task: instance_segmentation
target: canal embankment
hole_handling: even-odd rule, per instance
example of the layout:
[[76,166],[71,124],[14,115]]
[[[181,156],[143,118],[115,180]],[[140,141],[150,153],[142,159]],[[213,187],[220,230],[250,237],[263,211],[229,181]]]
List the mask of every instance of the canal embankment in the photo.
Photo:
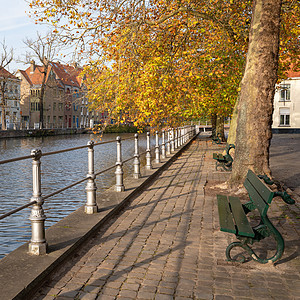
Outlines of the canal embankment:
[[[153,163],[153,168],[149,170],[143,169],[142,177],[138,179],[128,178],[124,180],[125,190],[123,193],[115,192],[113,187],[105,191],[97,200],[97,204],[99,208],[99,212],[91,215],[85,215],[83,206],[46,230],[46,238],[48,245],[48,255],[36,256],[28,254],[28,243],[23,245],[8,255],[0,261],[0,287],[2,299],[29,299],[31,294],[35,292],[37,288],[47,277],[56,268],[76,249],[82,245],[102,226],[108,222],[111,218],[125,207],[132,199],[138,195],[191,144],[193,139],[177,149],[167,159],[162,159],[160,163]],[[104,209],[102,205],[104,201],[108,204]]]
[[35,129],[15,130],[0,130],[0,139],[10,138],[29,137],[53,136],[58,135],[66,135],[79,134],[88,133],[88,130],[84,128],[59,128],[55,129]]

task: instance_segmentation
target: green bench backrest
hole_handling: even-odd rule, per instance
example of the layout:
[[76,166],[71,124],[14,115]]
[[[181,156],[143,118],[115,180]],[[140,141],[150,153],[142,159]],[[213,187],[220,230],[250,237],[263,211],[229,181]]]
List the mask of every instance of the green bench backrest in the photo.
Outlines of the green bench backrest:
[[267,186],[250,170],[248,170],[247,176],[245,180],[244,185],[247,190],[249,194],[250,199],[259,211],[261,215],[261,216],[265,217],[269,206],[273,198],[274,194],[274,192]]

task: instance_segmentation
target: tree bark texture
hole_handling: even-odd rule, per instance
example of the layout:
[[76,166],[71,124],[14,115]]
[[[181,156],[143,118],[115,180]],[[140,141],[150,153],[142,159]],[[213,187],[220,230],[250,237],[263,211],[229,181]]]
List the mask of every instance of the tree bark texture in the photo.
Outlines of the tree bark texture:
[[225,140],[224,127],[224,117],[222,116],[217,116],[216,125],[216,135],[220,134],[222,142],[226,141]]
[[234,107],[233,112],[231,116],[229,132],[227,142],[229,144],[236,144],[236,139],[237,121],[238,112],[237,107],[238,109],[239,96],[238,99],[237,99]]
[[216,131],[217,121],[217,116],[216,114],[212,114],[211,116],[212,132],[212,137],[215,137],[217,133]]
[[238,185],[243,182],[248,169],[252,169],[257,174],[262,174],[271,175],[269,164],[269,153],[270,141],[272,136],[271,127],[272,122],[273,102],[277,77],[280,21],[281,0],[255,0],[249,37],[249,44],[244,75],[241,84],[240,96],[237,109],[238,110],[235,159],[233,164],[233,168],[230,180],[230,185]]

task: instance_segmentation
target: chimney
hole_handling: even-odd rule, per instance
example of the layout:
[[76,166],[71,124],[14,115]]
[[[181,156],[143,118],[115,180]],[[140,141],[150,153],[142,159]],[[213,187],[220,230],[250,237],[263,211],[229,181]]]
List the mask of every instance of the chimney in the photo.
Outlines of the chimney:
[[30,73],[34,73],[36,65],[35,66],[35,62],[36,61],[32,60],[30,62]]

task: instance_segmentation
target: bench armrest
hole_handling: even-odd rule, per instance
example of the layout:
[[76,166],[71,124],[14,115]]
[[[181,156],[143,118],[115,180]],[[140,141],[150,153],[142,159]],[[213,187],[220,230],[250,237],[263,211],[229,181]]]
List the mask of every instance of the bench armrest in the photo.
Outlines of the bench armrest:
[[269,185],[275,184],[274,183],[274,181],[270,179],[267,175],[258,175],[259,178],[264,180],[265,183]]
[[285,191],[283,192],[276,192],[275,191],[274,196],[280,196],[283,200],[285,203],[290,204],[295,204],[295,200],[291,198],[291,196]]

